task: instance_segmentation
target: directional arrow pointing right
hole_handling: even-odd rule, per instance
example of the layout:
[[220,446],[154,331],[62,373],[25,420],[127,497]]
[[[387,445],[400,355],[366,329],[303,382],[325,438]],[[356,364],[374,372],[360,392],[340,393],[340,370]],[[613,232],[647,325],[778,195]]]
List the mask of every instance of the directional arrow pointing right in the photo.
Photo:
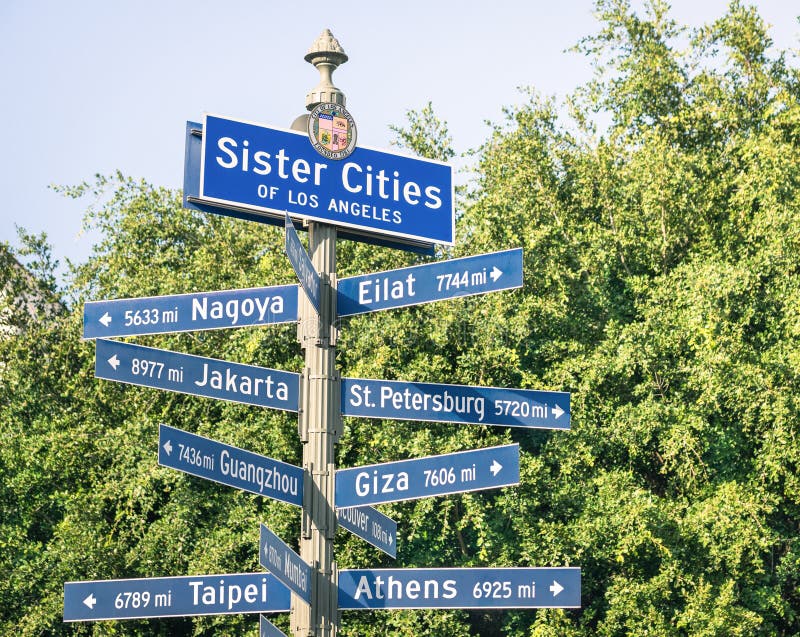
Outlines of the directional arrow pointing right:
[[494,283],[495,282],[496,282],[503,273],[500,269],[495,266],[494,266],[491,272],[490,273],[490,277]]
[[564,590],[564,587],[554,580],[552,585],[548,589],[553,593],[553,597],[555,597]]
[[554,405],[554,406],[552,410],[556,419],[557,419],[565,413],[563,409],[558,405]]
[[112,321],[112,318],[108,312],[106,311],[104,315],[99,319],[98,319],[100,323],[104,325],[107,328]]
[[91,592],[90,595],[83,600],[83,604],[85,604],[92,611],[94,606],[97,602],[97,600]]
[[107,361],[113,368],[115,372],[120,363],[119,359],[118,359],[116,354],[115,354],[110,358]]
[[502,470],[503,466],[495,460],[493,460],[491,467],[490,465],[490,470],[493,476],[495,476]]

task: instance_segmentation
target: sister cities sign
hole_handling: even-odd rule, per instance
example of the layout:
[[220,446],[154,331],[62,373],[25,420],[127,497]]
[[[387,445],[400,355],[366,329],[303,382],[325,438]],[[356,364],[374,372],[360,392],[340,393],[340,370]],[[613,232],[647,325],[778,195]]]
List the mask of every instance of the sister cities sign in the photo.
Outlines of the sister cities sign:
[[451,167],[441,162],[359,147],[345,160],[329,160],[314,151],[305,134],[207,114],[203,117],[199,189],[195,202],[252,213],[280,221],[287,211],[292,217],[318,221],[344,227],[361,234],[413,245],[453,244],[455,219],[452,174]]

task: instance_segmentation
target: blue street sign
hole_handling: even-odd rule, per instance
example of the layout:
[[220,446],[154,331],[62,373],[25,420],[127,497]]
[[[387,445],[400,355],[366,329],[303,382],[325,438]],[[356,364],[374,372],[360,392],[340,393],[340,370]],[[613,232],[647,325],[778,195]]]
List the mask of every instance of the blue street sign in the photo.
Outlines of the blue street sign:
[[[452,245],[454,241],[454,199],[451,167],[441,162],[359,147],[345,160],[328,160],[314,150],[305,134],[206,114],[203,123],[199,189],[195,203],[237,209],[267,217],[282,218],[285,211],[293,216],[341,226],[354,233],[388,238],[393,241],[426,246],[437,243]],[[187,167],[195,168],[188,160]]]
[[311,601],[311,567],[295,552],[266,526],[262,523],[260,527],[259,558],[260,565],[271,572],[277,579],[304,601],[310,605]]
[[96,344],[95,376],[99,378],[193,395],[213,398],[289,411],[298,412],[299,374],[186,354],[103,339],[97,339]]
[[288,637],[263,615],[260,615],[260,637]]
[[84,339],[105,338],[123,336],[243,327],[258,325],[292,322],[297,320],[297,285],[283,285],[270,287],[112,300],[88,302],[84,304]]
[[302,244],[291,220],[287,213],[285,219],[285,250],[296,274],[308,298],[319,315],[321,311],[321,304],[320,277]]
[[342,415],[385,419],[464,423],[535,428],[570,429],[570,394],[563,392],[425,383],[397,381],[342,378]]
[[520,484],[519,444],[512,444],[482,449],[337,470],[335,477],[335,504],[337,508],[358,507],[365,505],[422,498],[426,497],[487,489]]
[[[183,195],[183,206],[189,209],[261,223],[279,226],[284,224],[282,215],[265,212],[254,212],[243,208],[209,202],[200,198],[200,177],[202,158],[202,123],[187,121],[186,126]],[[393,241],[389,236],[379,235],[367,235],[357,229],[350,230],[346,227],[339,227],[337,234],[339,238],[351,240],[433,256],[436,250],[433,243],[409,243],[408,239]]]
[[339,525],[366,541],[393,558],[396,558],[397,523],[374,508],[369,506],[363,506],[341,509],[337,509],[337,520]]
[[468,296],[521,287],[523,283],[523,271],[522,248],[450,260],[346,278],[339,281],[337,293],[337,309],[339,316],[345,316],[421,304],[463,296]]
[[534,568],[452,568],[366,569],[345,569],[339,571],[339,610],[445,608],[470,609],[556,608],[579,608],[581,604],[581,573],[578,567]]
[[259,495],[302,507],[303,495],[303,470],[299,467],[162,424],[159,425],[158,464],[199,477]]
[[91,621],[267,612],[284,612],[290,610],[290,591],[272,575],[264,573],[249,574],[199,575],[195,576],[70,582],[64,584],[64,622]]

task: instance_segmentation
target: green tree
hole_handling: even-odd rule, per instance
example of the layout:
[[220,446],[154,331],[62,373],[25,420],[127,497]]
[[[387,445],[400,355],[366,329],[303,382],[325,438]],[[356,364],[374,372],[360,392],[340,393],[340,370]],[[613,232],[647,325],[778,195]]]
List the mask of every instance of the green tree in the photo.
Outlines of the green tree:
[[[572,392],[571,432],[348,419],[336,455],[342,467],[518,442],[523,450],[520,487],[381,506],[399,524],[397,562],[342,530],[336,540],[338,566],[581,566],[582,609],[496,612],[432,611],[344,613],[342,635],[521,636],[659,635],[664,636],[794,635],[800,632],[800,451],[797,389],[800,348],[800,75],[783,54],[772,52],[767,30],[755,11],[734,1],[721,19],[692,33],[673,22],[665,3],[653,0],[638,14],[626,0],[597,1],[600,30],[577,45],[598,70],[594,80],[571,99],[567,115],[531,90],[475,153],[474,180],[460,198],[456,256],[521,246],[525,249],[524,289],[349,318],[342,323],[338,365],[347,376],[563,390]],[[159,421],[300,465],[300,448],[293,415],[102,381],[93,377],[94,344],[80,341],[82,304],[88,300],[270,285],[293,281],[279,229],[183,210],[177,193],[114,175],[64,192],[95,199],[86,219],[103,237],[88,262],[78,266],[54,311],[53,264],[42,236],[25,241],[36,277],[21,276],[8,256],[0,261],[4,279],[41,289],[34,308],[9,307],[20,329],[0,342],[0,573],[0,632],[19,635],[69,634],[148,635],[255,634],[254,617],[238,617],[62,624],[62,587],[64,581],[257,570],[257,524],[263,521],[289,542],[299,534],[298,510],[161,468],[155,459]],[[138,338],[145,345],[296,371],[303,365],[292,325]],[[406,150],[442,159],[454,156],[447,129],[428,104],[395,133]],[[420,260],[413,254],[344,241],[339,243],[339,276],[399,267]]]

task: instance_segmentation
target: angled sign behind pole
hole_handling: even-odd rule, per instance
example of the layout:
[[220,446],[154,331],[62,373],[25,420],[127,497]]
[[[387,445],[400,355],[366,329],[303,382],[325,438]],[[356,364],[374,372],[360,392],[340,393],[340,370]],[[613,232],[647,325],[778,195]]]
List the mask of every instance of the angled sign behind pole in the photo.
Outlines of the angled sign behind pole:
[[318,314],[321,313],[321,289],[320,277],[299,238],[290,217],[286,213],[285,220],[285,250],[302,287]]

